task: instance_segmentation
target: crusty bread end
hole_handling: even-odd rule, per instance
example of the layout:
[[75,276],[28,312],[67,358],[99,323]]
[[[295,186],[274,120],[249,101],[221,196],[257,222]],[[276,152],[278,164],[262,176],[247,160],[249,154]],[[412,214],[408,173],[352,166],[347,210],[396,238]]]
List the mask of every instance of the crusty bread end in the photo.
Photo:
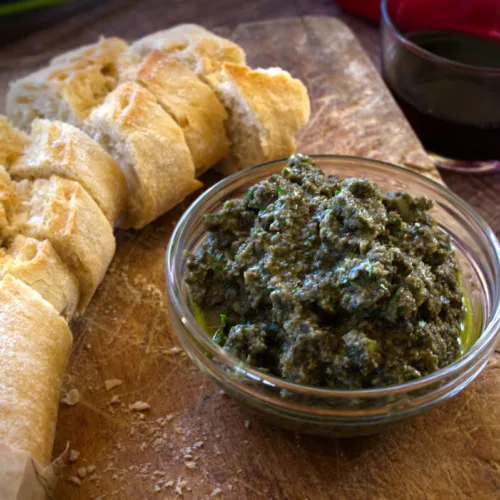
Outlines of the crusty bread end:
[[212,79],[212,86],[230,114],[227,128],[228,136],[232,144],[230,154],[223,160],[221,170],[228,174],[259,163],[288,156],[295,151],[295,133],[307,123],[310,115],[310,104],[307,90],[301,81],[292,77],[289,73],[278,68],[262,69],[253,70],[245,65],[224,64],[222,72]]

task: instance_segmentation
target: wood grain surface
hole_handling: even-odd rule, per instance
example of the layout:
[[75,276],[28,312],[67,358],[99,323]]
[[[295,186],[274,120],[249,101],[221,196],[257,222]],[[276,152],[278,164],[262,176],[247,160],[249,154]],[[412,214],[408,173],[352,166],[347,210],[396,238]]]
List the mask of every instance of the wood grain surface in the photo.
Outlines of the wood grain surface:
[[[56,499],[129,499],[182,498],[275,499],[500,499],[500,360],[497,354],[479,378],[465,391],[445,405],[376,436],[346,440],[338,440],[300,436],[269,426],[251,417],[204,376],[185,358],[172,332],[165,304],[164,254],[173,228],[193,197],[141,232],[119,232],[117,253],[110,270],[84,317],[73,324],[75,344],[65,388],[78,388],[82,399],[77,405],[60,409],[55,455],[61,452],[69,441],[71,448],[80,451],[79,459],[65,470],[64,476],[78,476],[78,468],[96,465],[78,487],[64,478],[59,482]],[[313,111],[310,126],[300,135],[300,150],[310,153],[330,152],[367,155],[413,166],[434,175],[426,156],[372,66],[351,33],[335,20],[326,18],[303,18],[241,25],[221,31],[243,45],[252,65],[280,65],[304,80],[311,94]],[[498,178],[467,178],[455,175],[446,177],[459,192],[468,193],[469,187],[500,199]],[[470,199],[499,229],[499,224],[483,195],[470,193]],[[150,410],[139,412],[128,407],[137,401],[149,403]],[[221,177],[211,171],[202,179],[207,187]],[[119,378],[123,383],[107,392],[104,381]],[[131,15],[128,21],[133,36],[138,24]],[[90,34],[75,33],[76,44]],[[151,29],[159,29],[151,16]],[[362,39],[374,38],[374,30]]]

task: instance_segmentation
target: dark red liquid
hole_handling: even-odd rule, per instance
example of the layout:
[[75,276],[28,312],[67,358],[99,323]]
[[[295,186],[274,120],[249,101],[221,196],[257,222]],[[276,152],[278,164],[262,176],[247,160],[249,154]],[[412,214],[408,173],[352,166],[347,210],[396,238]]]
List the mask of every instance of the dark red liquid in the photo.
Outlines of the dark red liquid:
[[392,92],[420,139],[428,150],[451,158],[467,160],[500,160],[500,41],[458,31],[442,30],[426,30],[404,35],[409,40],[433,54],[471,67],[496,68],[497,75],[490,71],[451,67],[438,61],[422,57],[402,46],[395,46],[394,50],[384,62],[384,76]]

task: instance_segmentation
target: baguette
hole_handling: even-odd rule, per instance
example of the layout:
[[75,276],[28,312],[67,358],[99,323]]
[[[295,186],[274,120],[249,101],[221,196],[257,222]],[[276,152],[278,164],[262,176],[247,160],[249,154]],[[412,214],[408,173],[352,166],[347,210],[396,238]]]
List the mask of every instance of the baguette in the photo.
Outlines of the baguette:
[[228,151],[229,145],[224,128],[224,122],[227,118],[227,113],[211,89],[205,84],[185,65],[159,51],[153,50],[141,63],[126,73],[126,78],[141,84],[153,93],[162,107],[171,115],[182,130],[193,159],[197,177],[220,160]]
[[8,121],[6,117],[0,115],[0,164],[7,168],[21,155],[22,155],[25,148],[30,142],[28,136],[11,125]]
[[138,40],[131,45],[131,50],[135,51],[141,57],[156,49],[169,54],[187,66],[204,80],[208,77],[219,72],[225,62],[237,64],[245,64],[245,54],[242,48],[230,40],[220,37],[200,26],[193,24],[182,24],[172,28],[154,33]]
[[247,167],[271,160],[289,156],[295,151],[295,133],[307,123],[310,115],[310,105],[307,90],[300,80],[292,78],[289,73],[278,68],[252,70],[246,66],[231,64],[224,64],[221,72],[211,79],[212,86],[228,111],[230,117],[226,129],[232,146],[230,153],[223,161],[220,170],[227,175]]
[[18,206],[18,199],[15,186],[12,181],[8,173],[5,169],[3,165],[0,165],[0,243],[2,243],[6,232],[10,226],[10,222]]
[[28,285],[46,300],[68,321],[73,317],[79,300],[79,285],[76,277],[63,262],[54,249],[52,245],[48,240],[40,241],[17,234],[9,248],[0,248],[0,279],[9,274]]
[[26,451],[42,466],[47,466],[50,462],[55,431],[61,385],[72,342],[72,336],[67,324],[58,314],[56,310],[36,292],[14,277],[7,274],[0,283],[0,377],[0,441],[15,449]]
[[129,47],[128,43],[123,39],[116,37],[105,38],[101,37],[96,43],[82,46],[59,55],[51,59],[50,65],[56,66],[58,65],[85,62],[89,64],[97,64],[103,66],[103,71],[111,73],[116,77],[116,62]]
[[125,217],[118,223],[118,227],[140,229],[179,203],[189,194],[203,185],[194,179],[195,171],[192,159],[181,129],[169,115],[161,107],[152,93],[133,82],[127,82],[120,85],[108,95],[104,103],[90,114],[88,125],[93,131],[93,136],[115,159],[126,176],[129,188],[128,208]]
[[54,176],[48,179],[38,179],[34,181],[25,180],[15,183],[20,203],[17,211],[12,218],[9,233],[10,237],[20,234],[40,240],[49,240],[58,254],[79,281],[80,297],[76,313],[82,313],[102,280],[115,252],[115,242],[111,225],[89,194],[76,182]]
[[94,45],[94,52],[99,53],[93,57],[81,58],[76,57],[82,49],[65,54],[54,60],[53,64],[27,76],[11,83],[7,96],[7,113],[12,122],[23,131],[29,131],[30,124],[36,118],[46,118],[60,120],[81,127],[92,109],[101,103],[109,92],[114,89],[118,81],[116,56],[121,52],[125,50],[127,46],[126,42],[115,43],[121,48],[113,46],[113,50],[105,50],[107,43],[105,39]]
[[32,123],[31,134],[31,144],[25,149],[25,153],[8,169],[14,179],[23,179],[48,178],[54,175],[79,182],[93,198],[112,226],[126,206],[128,191],[125,177],[116,163],[101,147],[83,132],[72,126],[62,122],[37,119]]

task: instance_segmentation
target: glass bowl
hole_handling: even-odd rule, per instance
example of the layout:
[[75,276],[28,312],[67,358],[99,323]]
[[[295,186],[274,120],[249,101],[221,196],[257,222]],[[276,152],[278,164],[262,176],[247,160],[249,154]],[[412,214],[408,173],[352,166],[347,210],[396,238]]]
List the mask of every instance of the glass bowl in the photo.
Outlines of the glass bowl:
[[226,393],[258,415],[279,426],[299,432],[338,437],[365,435],[382,430],[395,422],[421,413],[449,399],[468,385],[485,366],[497,343],[500,323],[500,246],[494,234],[483,219],[462,200],[445,187],[408,169],[382,162],[357,157],[322,155],[313,157],[325,174],[341,177],[366,177],[376,182],[385,190],[403,190],[415,195],[424,195],[436,201],[432,214],[438,221],[441,229],[449,233],[459,256],[465,289],[471,304],[473,331],[478,331],[478,339],[458,360],[433,374],[403,384],[380,388],[357,390],[334,390],[298,385],[264,373],[250,367],[232,356],[212,340],[199,325],[190,306],[184,277],[186,273],[186,251],[195,252],[206,234],[203,223],[203,215],[218,211],[226,200],[242,196],[249,187],[273,174],[281,172],[287,160],[273,161],[244,170],[223,180],[204,193],[193,203],[180,220],[171,239],[166,257],[167,295],[171,322],[179,341],[190,357],[202,371],[218,383]]

